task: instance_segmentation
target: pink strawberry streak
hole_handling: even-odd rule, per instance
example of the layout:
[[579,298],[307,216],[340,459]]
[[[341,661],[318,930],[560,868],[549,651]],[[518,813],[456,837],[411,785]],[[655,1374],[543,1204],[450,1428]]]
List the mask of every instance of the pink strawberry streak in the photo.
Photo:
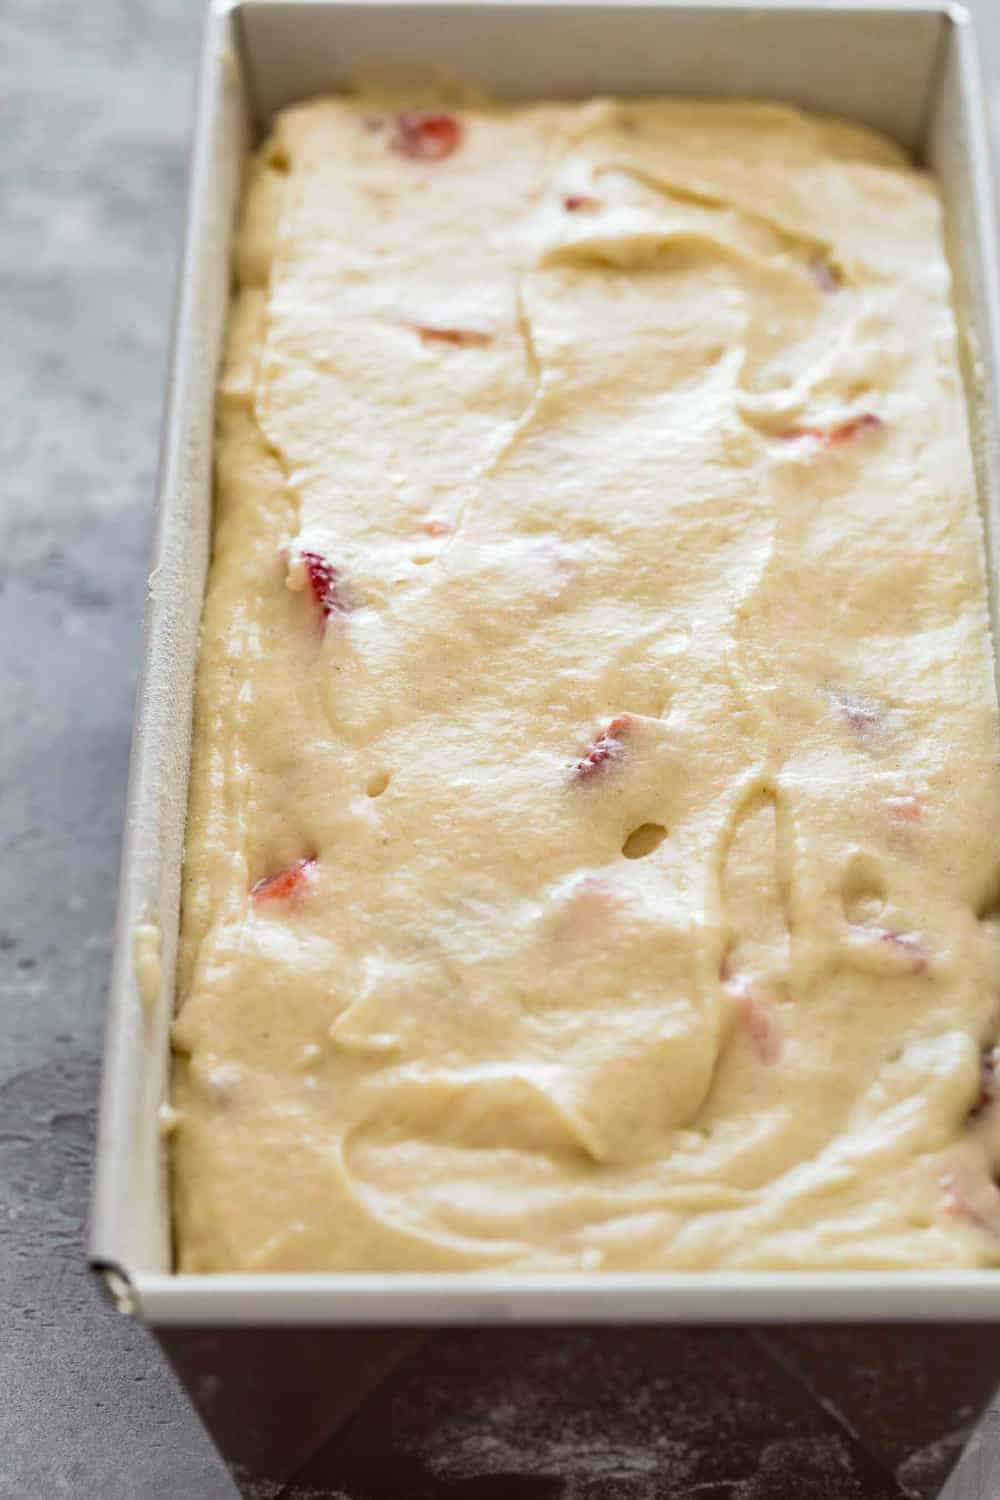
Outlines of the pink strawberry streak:
[[448,344],[457,347],[485,347],[493,341],[493,335],[481,331],[428,325],[412,325],[423,342],[435,342]]
[[782,1048],[782,1038],[771,1008],[754,995],[750,981],[735,973],[730,955],[726,954],[721,960],[719,969],[720,979],[735,999],[739,1022],[762,1062],[769,1064],[778,1061]]
[[997,1049],[992,1047],[982,1050],[980,1065],[980,1084],[977,1098],[969,1112],[968,1119],[973,1120],[980,1118],[991,1105],[995,1097],[997,1080]]
[[808,438],[827,448],[840,446],[866,433],[871,433],[884,427],[884,421],[875,414],[868,412],[827,428],[815,426],[795,426],[778,433],[779,438],[784,441],[794,441]]
[[250,898],[257,904],[276,902],[292,902],[300,900],[317,862],[315,857],[307,857],[284,869],[259,879],[250,889]]
[[348,613],[353,606],[342,584],[340,571],[325,557],[316,551],[304,550],[301,555],[313,597],[325,620],[335,613]]
[[587,874],[578,878],[573,890],[578,893],[595,894],[606,896],[612,892],[608,881],[602,877],[594,874]]
[[910,969],[915,973],[926,973],[929,968],[929,959],[927,951],[918,934],[911,932],[900,932],[883,928],[854,924],[854,931],[865,940],[886,946],[894,952],[908,960]]
[[769,1008],[753,996],[749,990],[745,989],[737,997],[738,1015],[742,1026],[762,1062],[773,1065],[780,1058],[782,1047],[781,1036]]
[[578,879],[567,894],[566,901],[558,919],[558,931],[565,937],[571,938],[592,934],[595,929],[606,929],[607,924],[627,902],[627,898],[602,877],[592,874],[588,874]]
[[390,143],[391,149],[397,154],[413,160],[439,161],[451,155],[462,142],[462,126],[453,115],[442,112],[416,111],[402,111],[395,119],[395,131]]
[[912,966],[916,972],[926,972],[928,968],[928,960],[926,950],[916,934],[908,932],[898,932],[886,930],[879,933],[879,941],[890,946],[906,955],[910,959]]
[[919,799],[911,794],[903,796],[893,796],[886,799],[886,807],[889,818],[893,821],[900,822],[915,823],[921,821],[922,815],[922,809]]
[[568,212],[595,212],[602,206],[599,199],[593,196],[585,194],[571,194],[563,197],[563,207]]
[[623,752],[622,737],[627,735],[633,723],[633,715],[623,714],[612,719],[607,728],[591,745],[586,755],[576,762],[573,769],[574,779],[587,782],[606,766],[608,762],[618,759]]
[[[996,1220],[972,1200],[976,1190],[967,1171],[960,1170],[942,1175],[941,1182],[945,1211],[952,1216],[964,1219],[976,1227],[994,1235],[998,1232]],[[982,1185],[996,1193],[996,1186],[984,1177]]]

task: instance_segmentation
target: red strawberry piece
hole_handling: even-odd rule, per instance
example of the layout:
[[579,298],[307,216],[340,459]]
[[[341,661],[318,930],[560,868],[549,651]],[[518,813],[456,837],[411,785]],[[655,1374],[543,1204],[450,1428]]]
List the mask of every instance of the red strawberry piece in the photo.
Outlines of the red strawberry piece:
[[982,1049],[980,1063],[980,1086],[976,1100],[969,1112],[969,1119],[974,1120],[982,1116],[992,1103],[996,1094],[998,1057],[996,1047]]
[[781,1052],[781,1036],[770,1009],[748,991],[739,994],[737,1002],[740,1023],[761,1061],[769,1064],[777,1061]]
[[586,755],[575,763],[573,775],[576,780],[585,781],[590,779],[609,762],[618,758],[622,752],[622,738],[627,735],[632,722],[632,714],[623,714],[612,719],[607,728],[590,746]]
[[461,143],[462,128],[458,120],[450,113],[413,110],[401,112],[396,118],[394,135],[390,144],[395,153],[415,160],[438,161],[451,155]]
[[493,338],[491,334],[473,330],[425,325],[414,325],[415,330],[424,342],[437,342],[449,344],[458,347],[482,347],[491,343]]
[[887,797],[885,804],[889,818],[895,822],[915,823],[920,821],[922,817],[921,803],[917,797],[909,794]]
[[840,446],[866,433],[871,433],[882,428],[886,424],[876,414],[867,412],[827,428],[812,426],[794,426],[777,434],[784,441],[794,441],[807,438],[827,448]]
[[318,552],[308,550],[301,553],[312,594],[325,620],[333,613],[346,613],[353,607],[342,585],[340,572],[328,559]]
[[268,902],[290,902],[299,900],[304,893],[307,883],[316,864],[315,856],[301,859],[289,867],[259,879],[250,889],[250,897],[257,904]]
[[882,428],[884,424],[881,418],[870,412],[866,412],[835,426],[828,431],[826,441],[831,444],[838,444],[847,442],[864,433],[873,432]]
[[571,213],[582,212],[596,212],[601,206],[601,201],[592,195],[584,194],[570,194],[563,197],[563,206],[566,211]]

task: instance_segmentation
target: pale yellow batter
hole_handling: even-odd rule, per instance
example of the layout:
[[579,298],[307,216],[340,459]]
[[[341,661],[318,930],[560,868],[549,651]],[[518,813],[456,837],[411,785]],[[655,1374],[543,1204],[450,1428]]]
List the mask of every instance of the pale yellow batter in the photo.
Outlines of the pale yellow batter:
[[765,103],[662,101],[445,109],[370,95],[289,110],[253,166],[238,247],[238,288],[219,400],[218,513],[199,674],[176,1045],[174,1177],[179,1268],[186,1271],[956,1266],[1000,1263],[1000,1142],[991,1101],[1000,955],[994,922],[998,742],[981,547],[938,197],[893,145],[865,131]]

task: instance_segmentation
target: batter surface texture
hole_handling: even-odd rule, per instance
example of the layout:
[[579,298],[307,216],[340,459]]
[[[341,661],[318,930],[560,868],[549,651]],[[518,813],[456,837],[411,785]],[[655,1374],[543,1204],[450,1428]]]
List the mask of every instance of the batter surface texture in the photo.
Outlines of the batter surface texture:
[[980,533],[938,196],[896,147],[864,130],[766,103],[628,100],[502,108],[369,93],[290,109],[252,165],[238,245],[238,283],[219,398],[217,517],[198,680],[176,1036],[173,1154],[178,1263],[182,1271],[942,1267],[1000,1262],[992,1051],[997,1025],[997,724]]

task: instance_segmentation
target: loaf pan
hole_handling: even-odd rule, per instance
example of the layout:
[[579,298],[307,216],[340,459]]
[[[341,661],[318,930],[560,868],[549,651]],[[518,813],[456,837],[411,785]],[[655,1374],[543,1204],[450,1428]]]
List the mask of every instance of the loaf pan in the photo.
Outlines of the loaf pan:
[[936,174],[944,194],[979,492],[986,525],[992,621],[996,632],[998,308],[993,194],[986,109],[973,26],[967,12],[944,4],[705,5],[537,3],[283,3],[245,0],[211,9],[207,21],[156,509],[155,535],[131,765],[98,1144],[90,1259],[120,1306],[157,1328],[512,1323],[1000,1320],[1000,1273],[991,1270],[869,1273],[409,1274],[172,1274],[168,1182],[158,1112],[166,1096],[196,653],[210,538],[214,387],[229,300],[231,249],[243,162],[278,108],[338,86],[354,65],[375,59],[440,64],[506,98],[675,93],[765,96],[852,118],[890,134]]

